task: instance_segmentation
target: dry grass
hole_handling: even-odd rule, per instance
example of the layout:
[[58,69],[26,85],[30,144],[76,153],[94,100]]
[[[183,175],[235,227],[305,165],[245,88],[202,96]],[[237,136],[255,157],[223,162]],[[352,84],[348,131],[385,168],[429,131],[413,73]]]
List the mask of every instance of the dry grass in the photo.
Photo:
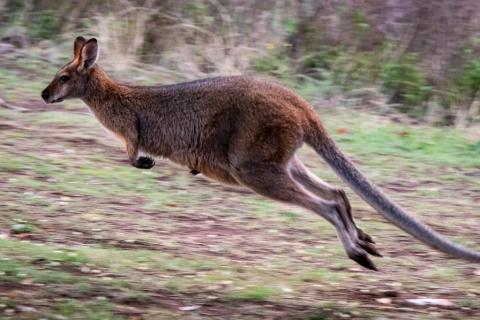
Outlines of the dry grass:
[[[95,25],[91,30],[102,30],[96,34],[92,34],[99,39],[102,46],[102,62],[117,72],[124,73],[136,68],[145,68],[145,62],[148,61],[148,68],[159,68],[164,72],[180,75],[186,79],[194,79],[217,74],[228,75],[247,73],[252,59],[261,55],[265,52],[268,43],[280,41],[280,32],[272,32],[269,21],[273,18],[270,14],[263,13],[256,17],[249,28],[256,31],[251,33],[246,33],[242,30],[244,21],[219,3],[212,1],[218,12],[218,17],[211,17],[217,21],[197,21],[187,15],[175,15],[154,7],[148,0],[141,8],[128,3],[124,9],[107,15],[99,13],[94,19]],[[157,53],[146,52],[149,46],[159,46]]]

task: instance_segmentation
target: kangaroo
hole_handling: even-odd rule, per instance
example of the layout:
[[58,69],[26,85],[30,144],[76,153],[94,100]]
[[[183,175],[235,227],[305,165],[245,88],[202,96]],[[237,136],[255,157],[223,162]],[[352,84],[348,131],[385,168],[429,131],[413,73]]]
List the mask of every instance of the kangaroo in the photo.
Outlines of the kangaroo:
[[218,77],[171,85],[153,86],[134,86],[113,81],[96,62],[99,54],[99,46],[95,38],[87,40],[78,36],[74,42],[74,58],[60,69],[41,95],[46,103],[57,103],[69,98],[79,98],[86,104],[101,124],[123,141],[131,166],[142,169],[151,169],[155,164],[154,157],[167,158],[190,169],[192,174],[200,174],[227,184],[244,186],[263,196],[276,200],[304,207],[323,217],[334,226],[348,257],[367,269],[378,270],[368,255],[381,256],[371,237],[355,224],[350,204],[344,191],[328,184],[311,173],[294,154],[305,143],[312,147],[355,192],[388,220],[414,237],[433,248],[458,258],[479,262],[480,254],[453,243],[437,233],[395,204],[377,187],[366,179],[337,146],[327,132],[314,108],[306,101],[285,87],[265,81],[243,76]]

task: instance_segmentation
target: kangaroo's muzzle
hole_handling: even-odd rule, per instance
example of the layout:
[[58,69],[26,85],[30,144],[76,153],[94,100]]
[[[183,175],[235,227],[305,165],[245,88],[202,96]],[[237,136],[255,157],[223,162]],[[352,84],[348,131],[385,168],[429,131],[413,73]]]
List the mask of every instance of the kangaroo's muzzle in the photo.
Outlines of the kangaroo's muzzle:
[[46,89],[41,92],[41,96],[45,102],[45,103],[49,103],[49,99],[50,95],[47,89]]

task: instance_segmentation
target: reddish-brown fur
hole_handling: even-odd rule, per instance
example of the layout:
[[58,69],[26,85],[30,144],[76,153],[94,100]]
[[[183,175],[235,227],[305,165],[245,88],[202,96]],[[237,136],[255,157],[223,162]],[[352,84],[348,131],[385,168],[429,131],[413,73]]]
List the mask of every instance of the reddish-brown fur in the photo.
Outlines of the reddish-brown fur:
[[287,88],[268,82],[246,77],[219,77],[166,86],[135,86],[114,82],[96,63],[98,48],[95,38],[88,41],[80,37],[74,41],[74,59],[59,71],[48,87],[41,94],[47,103],[59,102],[67,98],[80,98],[85,102],[101,124],[124,141],[131,164],[139,168],[148,169],[154,166],[154,157],[164,157],[187,167],[195,174],[199,173],[225,183],[243,185],[262,195],[277,200],[299,205],[311,210],[322,216],[334,225],[349,257],[368,268],[376,269],[367,254],[379,255],[370,237],[357,227],[353,219],[349,202],[344,191],[330,186],[309,172],[294,155],[304,141],[316,149],[337,172],[346,181],[368,202],[394,223],[421,240],[435,248],[461,257],[477,261],[478,254],[453,245],[404,212],[364,178],[335,145],[326,132],[313,108],[304,100]]

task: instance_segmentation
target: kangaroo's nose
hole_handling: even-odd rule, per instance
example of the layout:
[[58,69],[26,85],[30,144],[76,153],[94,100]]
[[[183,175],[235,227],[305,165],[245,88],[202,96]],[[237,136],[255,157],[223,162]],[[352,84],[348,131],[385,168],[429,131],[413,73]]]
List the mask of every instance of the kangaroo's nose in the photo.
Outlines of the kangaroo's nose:
[[47,90],[43,90],[41,93],[41,97],[43,98],[46,103],[49,97],[49,94]]

